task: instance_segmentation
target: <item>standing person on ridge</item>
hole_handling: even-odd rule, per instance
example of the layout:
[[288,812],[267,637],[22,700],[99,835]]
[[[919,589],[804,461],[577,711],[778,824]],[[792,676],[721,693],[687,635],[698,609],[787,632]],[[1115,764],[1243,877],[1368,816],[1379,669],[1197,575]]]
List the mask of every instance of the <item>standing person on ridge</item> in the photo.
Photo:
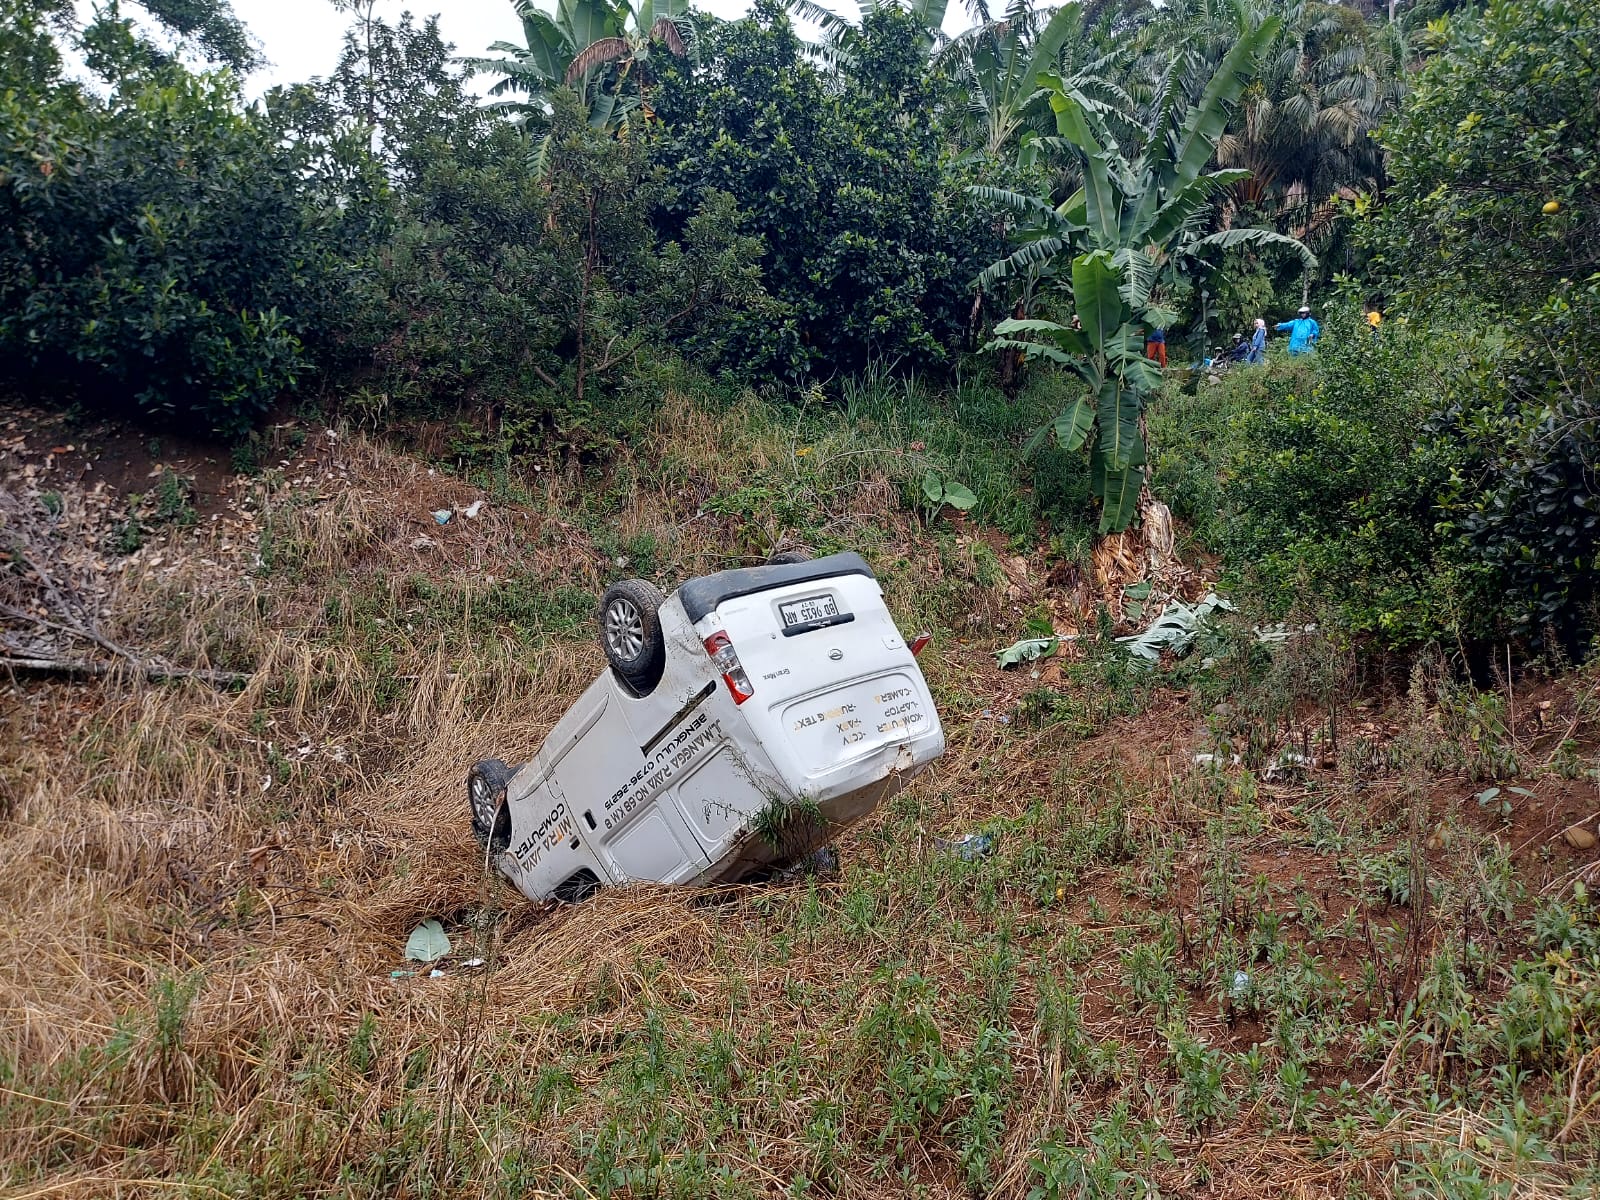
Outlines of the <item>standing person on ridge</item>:
[[1259,317],[1254,320],[1254,328],[1251,335],[1250,345],[1246,361],[1250,364],[1258,364],[1264,361],[1265,346],[1267,334],[1265,320]]
[[1290,333],[1288,352],[1293,356],[1303,355],[1311,352],[1320,333],[1320,327],[1316,320],[1311,317],[1310,307],[1302,306],[1294,320],[1278,324],[1275,330]]
[[1167,350],[1164,330],[1159,328],[1152,328],[1147,336],[1146,351],[1147,358],[1156,361],[1161,368],[1165,369],[1167,365]]

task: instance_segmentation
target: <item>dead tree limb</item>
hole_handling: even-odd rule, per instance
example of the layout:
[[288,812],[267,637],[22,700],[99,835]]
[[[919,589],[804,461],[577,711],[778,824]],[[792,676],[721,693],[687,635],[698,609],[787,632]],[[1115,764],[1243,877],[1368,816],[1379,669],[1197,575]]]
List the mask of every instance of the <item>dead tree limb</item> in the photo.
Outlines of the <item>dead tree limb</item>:
[[100,678],[125,670],[135,673],[152,682],[180,679],[194,679],[219,687],[236,687],[246,685],[253,676],[247,673],[207,669],[170,667],[129,659],[114,663],[33,658],[0,657],[0,672],[30,675],[46,675],[85,679]]

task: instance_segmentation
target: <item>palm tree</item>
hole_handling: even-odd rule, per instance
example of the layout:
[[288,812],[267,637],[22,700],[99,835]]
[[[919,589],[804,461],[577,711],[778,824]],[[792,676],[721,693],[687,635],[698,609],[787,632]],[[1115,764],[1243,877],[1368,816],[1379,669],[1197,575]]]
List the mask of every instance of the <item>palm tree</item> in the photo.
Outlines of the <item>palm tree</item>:
[[1218,163],[1249,169],[1251,177],[1235,189],[1238,202],[1261,210],[1270,208],[1298,216],[1297,224],[1305,228],[1309,211],[1344,189],[1370,191],[1382,186],[1382,152],[1371,135],[1397,108],[1404,94],[1404,44],[1399,26],[1374,27],[1349,8],[1297,0],[1287,6],[1284,30],[1264,59],[1260,78],[1243,96],[1238,116],[1218,145]]
[[1061,204],[991,188],[975,188],[973,193],[1030,214],[1036,234],[980,276],[980,283],[1022,269],[1038,269],[1069,257],[1077,329],[1046,320],[1012,319],[997,325],[991,346],[1061,363],[1078,376],[1086,390],[1053,424],[1057,439],[1068,449],[1089,445],[1093,489],[1102,506],[1101,532],[1121,532],[1137,514],[1146,458],[1142,419],[1144,403],[1160,374],[1142,354],[1146,324],[1167,325],[1172,317],[1155,301],[1154,284],[1163,270],[1178,271],[1208,250],[1251,244],[1288,246],[1310,264],[1316,262],[1304,245],[1266,228],[1235,228],[1208,234],[1200,231],[1216,199],[1248,176],[1244,169],[1207,170],[1233,110],[1281,25],[1274,18],[1240,35],[1192,103],[1183,56],[1174,57],[1155,92],[1152,123],[1142,129],[1102,114],[1098,104],[1066,86],[1060,76],[1044,76],[1060,139],[1078,159],[1084,186]]
[[[860,27],[816,0],[784,0],[785,6],[797,16],[819,27],[822,37],[820,42],[809,47],[811,53],[826,63],[839,64],[853,62]],[[942,28],[949,0],[860,0],[856,0],[858,15],[863,20],[887,5],[898,4],[914,18],[920,31],[919,38],[923,51],[930,53],[944,42]]]
[[1148,99],[1153,92],[1150,82],[1170,69],[1170,46],[1182,46],[1183,69],[1196,79],[1207,77],[1243,33],[1274,17],[1282,23],[1279,34],[1263,54],[1260,69],[1217,145],[1218,165],[1246,168],[1250,174],[1217,210],[1224,226],[1242,209],[1260,215],[1282,216],[1279,227],[1307,234],[1327,212],[1331,196],[1379,189],[1384,181],[1381,151],[1369,135],[1395,111],[1405,92],[1405,40],[1400,25],[1368,22],[1354,7],[1308,0],[1169,0],[1140,31],[1136,77],[1146,85],[1132,88]]

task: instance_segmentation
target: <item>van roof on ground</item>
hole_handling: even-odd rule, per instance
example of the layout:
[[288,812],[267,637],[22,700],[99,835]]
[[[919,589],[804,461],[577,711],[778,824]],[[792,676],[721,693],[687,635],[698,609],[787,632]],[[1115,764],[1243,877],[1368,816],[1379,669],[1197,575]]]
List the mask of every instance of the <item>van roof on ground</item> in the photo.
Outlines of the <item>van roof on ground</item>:
[[875,579],[875,573],[858,553],[845,552],[800,563],[769,565],[729,570],[690,580],[680,585],[677,594],[691,623],[696,623],[727,600],[787,585],[857,573]]

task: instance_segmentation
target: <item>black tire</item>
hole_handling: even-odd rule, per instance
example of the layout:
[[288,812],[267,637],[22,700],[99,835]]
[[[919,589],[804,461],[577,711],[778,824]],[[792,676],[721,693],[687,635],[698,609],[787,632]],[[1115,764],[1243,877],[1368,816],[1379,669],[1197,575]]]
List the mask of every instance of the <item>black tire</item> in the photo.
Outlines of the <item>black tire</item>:
[[595,873],[587,868],[583,868],[557,886],[552,894],[558,902],[566,904],[575,904],[587,899],[600,889],[601,885]]
[[480,847],[499,853],[509,848],[511,837],[510,811],[505,802],[505,791],[510,779],[519,767],[509,767],[499,759],[488,759],[475,764],[468,778],[468,801],[473,834]]
[[781,551],[772,554],[767,559],[765,565],[771,566],[778,565],[791,565],[811,561],[811,556],[803,551]]
[[802,862],[807,874],[827,879],[834,879],[838,877],[841,867],[839,851],[835,845],[829,844],[817,849]]
[[665,646],[658,613],[664,599],[659,589],[646,580],[632,578],[619,581],[608,588],[603,596],[599,612],[600,640],[609,663],[618,676],[637,694],[644,695],[652,691],[661,678],[665,662]]

